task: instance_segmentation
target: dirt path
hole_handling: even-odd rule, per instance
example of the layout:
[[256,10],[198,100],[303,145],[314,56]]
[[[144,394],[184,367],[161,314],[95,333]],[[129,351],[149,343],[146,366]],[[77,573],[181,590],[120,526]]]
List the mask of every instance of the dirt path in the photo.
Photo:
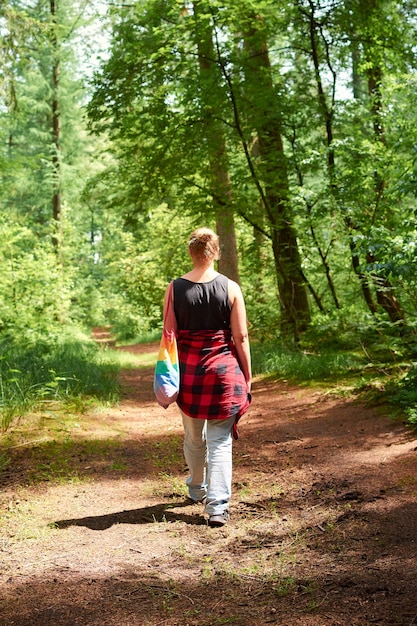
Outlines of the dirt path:
[[1,495],[0,542],[0,626],[42,626],[198,626],[279,624],[285,626],[417,625],[417,441],[412,432],[373,409],[333,395],[261,380],[254,383],[254,405],[240,423],[240,440],[234,445],[234,488],[230,524],[222,529],[209,529],[199,505],[188,505],[183,495],[186,472],[182,455],[182,429],[176,406],[163,411],[154,403],[151,368],[123,372],[124,399],[119,407],[75,417],[59,430],[56,419],[44,417],[33,444],[28,430],[26,444],[12,449],[12,461],[0,476]]

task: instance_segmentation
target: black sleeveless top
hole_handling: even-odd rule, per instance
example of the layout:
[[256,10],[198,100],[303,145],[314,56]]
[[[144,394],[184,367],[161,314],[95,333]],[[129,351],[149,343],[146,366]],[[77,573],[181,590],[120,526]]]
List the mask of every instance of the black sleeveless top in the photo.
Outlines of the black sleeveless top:
[[230,315],[231,309],[228,296],[228,278],[220,273],[213,280],[206,283],[196,283],[183,278],[179,278],[173,281],[174,310],[179,330],[225,330],[230,328]]

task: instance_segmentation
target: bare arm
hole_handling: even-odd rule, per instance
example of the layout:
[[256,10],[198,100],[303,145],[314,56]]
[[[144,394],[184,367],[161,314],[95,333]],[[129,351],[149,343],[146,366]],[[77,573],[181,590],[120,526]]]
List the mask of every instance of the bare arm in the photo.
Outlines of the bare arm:
[[[173,286],[171,282],[167,287],[165,293],[164,297],[163,316],[164,324],[164,328],[169,331],[173,330],[177,334],[177,322],[175,316],[173,298]],[[171,294],[171,301],[169,301],[169,297]]]
[[166,314],[167,313],[168,297],[170,288],[170,284],[167,285],[164,296],[163,309],[163,320],[165,320]]
[[244,375],[248,385],[248,390],[250,391],[252,373],[251,372],[251,363],[250,348],[247,325],[246,311],[243,296],[239,285],[233,281],[229,280],[229,299],[231,306],[231,320],[230,318],[232,336],[235,344],[240,364]]

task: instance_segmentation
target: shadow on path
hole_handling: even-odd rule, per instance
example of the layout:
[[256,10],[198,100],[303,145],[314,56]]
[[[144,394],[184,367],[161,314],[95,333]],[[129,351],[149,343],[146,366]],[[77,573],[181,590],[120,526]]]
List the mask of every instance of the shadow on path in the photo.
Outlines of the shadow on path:
[[83,526],[93,530],[105,530],[116,524],[143,524],[181,521],[188,524],[199,525],[207,524],[203,515],[178,513],[172,510],[180,507],[191,506],[188,502],[181,501],[176,503],[166,504],[160,504],[152,506],[103,515],[55,521],[51,524],[56,528],[65,529],[71,526]]

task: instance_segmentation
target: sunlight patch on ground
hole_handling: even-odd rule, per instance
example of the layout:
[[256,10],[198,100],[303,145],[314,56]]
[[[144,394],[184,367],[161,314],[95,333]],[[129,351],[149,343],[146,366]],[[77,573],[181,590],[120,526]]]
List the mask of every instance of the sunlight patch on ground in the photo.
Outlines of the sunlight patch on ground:
[[339,452],[341,460],[341,465],[347,466],[372,465],[383,464],[388,463],[415,450],[417,443],[416,438],[415,440],[403,442],[398,444],[384,443],[378,446],[374,446],[369,449],[365,449],[357,451],[350,451],[346,453]]

